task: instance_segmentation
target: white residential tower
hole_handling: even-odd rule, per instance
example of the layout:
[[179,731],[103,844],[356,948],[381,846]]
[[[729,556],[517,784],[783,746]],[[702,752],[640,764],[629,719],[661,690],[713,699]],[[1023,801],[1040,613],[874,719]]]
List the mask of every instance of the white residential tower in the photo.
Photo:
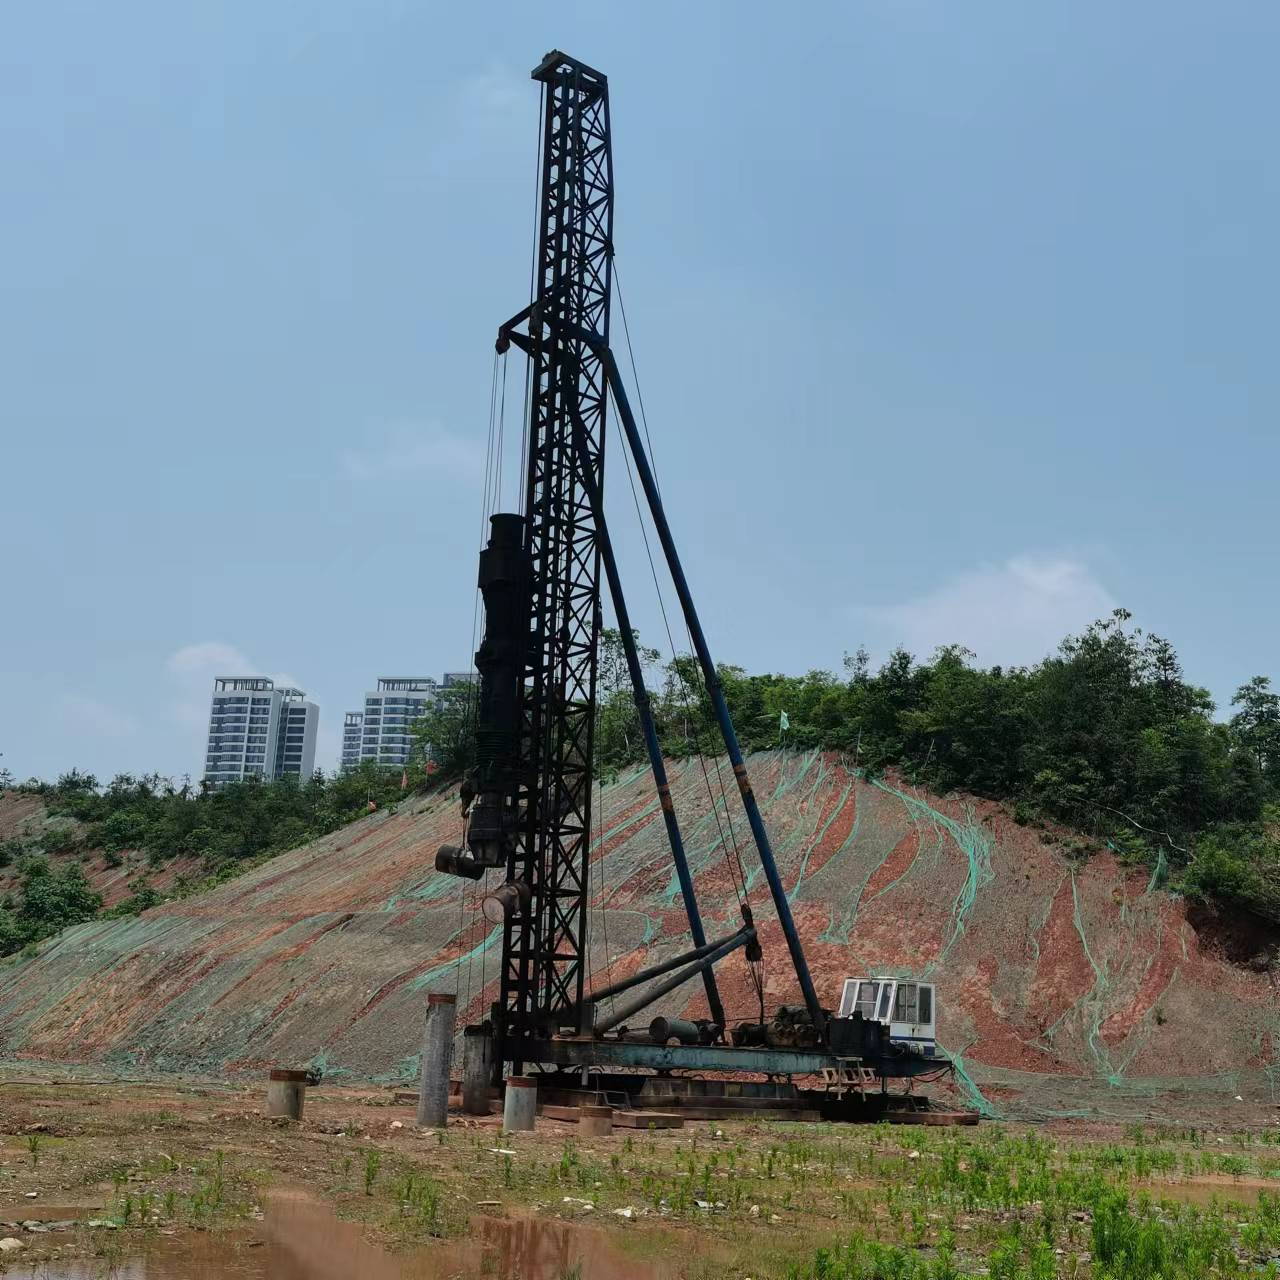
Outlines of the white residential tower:
[[317,704],[307,701],[303,691],[286,687],[276,688],[270,679],[255,677],[223,677],[215,679],[211,705],[204,779],[214,787],[251,778],[272,779],[290,775],[305,779],[313,773],[319,712]]
[[378,679],[376,690],[366,694],[363,712],[348,712],[345,717],[341,763],[344,770],[370,760],[387,767],[402,768],[407,764],[413,741],[412,725],[428,711],[439,707],[443,690],[459,684],[471,684],[476,678],[471,672],[448,672],[440,682],[431,677],[388,677]]

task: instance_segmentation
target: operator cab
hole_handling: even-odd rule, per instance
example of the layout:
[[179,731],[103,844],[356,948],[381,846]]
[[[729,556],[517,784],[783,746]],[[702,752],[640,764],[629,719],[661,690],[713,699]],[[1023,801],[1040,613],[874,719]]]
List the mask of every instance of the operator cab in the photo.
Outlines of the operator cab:
[[887,1026],[890,1043],[926,1057],[934,1057],[936,1052],[935,1018],[936,1008],[933,984],[889,977],[853,977],[845,980],[837,1016],[844,1018],[859,1012],[864,1019],[879,1021]]

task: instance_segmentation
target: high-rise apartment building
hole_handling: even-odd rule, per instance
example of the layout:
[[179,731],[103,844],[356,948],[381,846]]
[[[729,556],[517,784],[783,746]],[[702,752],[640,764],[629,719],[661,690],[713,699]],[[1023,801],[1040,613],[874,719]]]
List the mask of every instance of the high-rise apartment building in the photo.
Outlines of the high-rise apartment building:
[[361,758],[362,737],[364,712],[349,712],[345,715],[343,731],[341,755],[341,768],[345,770],[356,767],[359,763]]
[[318,729],[318,704],[307,701],[305,693],[298,689],[286,687],[278,691],[281,695],[280,720],[273,776],[293,775],[305,780],[314,773],[316,744]]
[[413,740],[412,726],[428,709],[437,706],[440,686],[432,677],[411,678],[379,678],[376,690],[365,695],[360,761],[372,760],[387,767],[403,767],[407,762]]
[[303,691],[286,687],[276,688],[272,680],[260,677],[216,678],[211,703],[204,779],[215,787],[251,778],[271,779],[290,774],[304,779],[313,773],[319,706],[307,700]]
[[367,760],[388,767],[402,768],[407,764],[413,741],[412,725],[425,713],[439,706],[443,690],[461,684],[471,684],[476,677],[470,672],[447,672],[439,682],[430,677],[379,678],[376,690],[366,694],[363,712],[347,712],[344,725],[342,766],[349,769]]

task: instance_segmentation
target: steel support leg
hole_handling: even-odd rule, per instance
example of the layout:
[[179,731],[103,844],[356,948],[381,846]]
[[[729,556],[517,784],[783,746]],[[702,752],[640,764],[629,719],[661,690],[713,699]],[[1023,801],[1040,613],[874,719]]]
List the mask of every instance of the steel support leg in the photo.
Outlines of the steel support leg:
[[[696,948],[706,946],[706,937],[676,815],[628,612],[606,522],[602,497],[584,448],[579,424],[575,421],[573,436],[580,481],[587,493],[592,510],[597,544],[604,565],[633,688],[635,701],[690,927],[691,936]],[[712,969],[708,966],[702,972],[712,1022],[724,1028],[725,1014]]]
[[702,671],[707,689],[743,801],[744,807],[798,980],[815,1030],[822,1034],[825,1022],[772,851],[771,845],[744,764],[736,733],[728,710],[723,690],[697,613],[628,398],[613,352],[605,345],[596,346],[601,357],[622,426],[636,466]]

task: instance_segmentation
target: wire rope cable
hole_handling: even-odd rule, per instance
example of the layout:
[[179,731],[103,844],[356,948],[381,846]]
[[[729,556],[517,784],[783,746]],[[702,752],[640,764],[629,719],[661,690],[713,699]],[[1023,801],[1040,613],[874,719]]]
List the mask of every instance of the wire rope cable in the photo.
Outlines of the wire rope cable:
[[[475,943],[474,938],[477,909],[476,897],[473,889],[470,902],[471,912],[468,920],[468,880],[459,878],[459,927],[456,984],[460,995],[465,991],[462,1005],[465,1010],[471,1000]],[[500,429],[497,422],[499,355],[495,349],[491,373],[484,487],[482,493],[478,544],[481,551],[486,543],[486,526],[493,509],[491,503],[491,486],[495,465],[496,435]],[[474,661],[477,644],[481,595],[477,586],[474,596],[471,640],[472,674],[464,717],[469,737],[473,742],[478,724],[479,683]],[[462,815],[461,847],[465,847],[467,839],[467,815]]]
[[[686,745],[690,742],[688,730],[689,689],[682,670],[676,659],[676,646],[652,551],[647,528],[642,515],[629,452],[623,448],[622,452],[637,516],[666,634],[673,658],[673,666],[681,692],[682,707],[685,712],[684,730]],[[745,884],[739,857],[736,870],[728,855],[729,843],[725,835],[700,743],[695,735],[693,742],[693,753],[698,759],[712,814],[717,830],[718,842],[724,854],[730,873],[730,878],[740,910],[745,904]]]
[[[604,820],[604,787],[602,781],[597,788],[598,825],[597,856],[597,878],[599,886],[600,912],[605,964],[604,973],[606,977],[610,974],[613,962],[608,929],[608,905],[609,893],[606,869],[606,854],[604,846],[605,825]],[[615,996],[608,997],[610,1010],[615,1006]]]
[[655,481],[655,485],[661,497],[661,489],[654,450],[652,445],[643,395],[634,354],[620,278],[617,267],[616,253],[612,261],[614,283],[617,288],[619,303],[628,355],[637,396],[646,443],[646,450]]
[[[628,323],[623,292],[615,254],[613,261],[614,280],[617,288],[625,338],[633,383],[635,387],[645,439],[646,456],[654,478],[655,486],[661,498],[661,488],[655,453],[649,429],[642,386],[640,380]],[[732,819],[720,763],[717,759],[716,777],[737,864],[739,877],[742,881],[745,897],[746,881],[742,870],[741,853]],[[692,635],[686,619],[685,628],[690,653],[694,651]],[[704,694],[708,693],[703,675],[699,669],[698,677]]]
[[[538,263],[538,233],[540,213],[540,181],[541,177],[546,86],[544,82],[540,87],[540,99],[535,150],[536,162],[534,188],[535,192],[530,263],[529,305],[531,309],[535,301]],[[532,399],[533,377],[533,361],[530,357],[525,363],[520,469],[520,512],[527,516],[527,486],[524,482],[531,444],[533,426]],[[531,336],[534,328],[531,317],[529,327]]]
[[[743,859],[724,780],[722,762],[717,754],[715,768],[717,797],[712,787],[699,733],[692,742],[716,828],[717,836],[740,909],[744,909],[750,895]],[[615,254],[613,264],[629,364],[644,433],[644,448],[658,494],[661,499],[661,486],[645,403],[627,317],[623,292]],[[646,553],[673,659],[676,647],[645,523],[641,511],[628,451],[624,449],[623,454],[634,504],[644,539]],[[763,1021],[765,1014],[765,967],[762,959],[748,962],[748,975],[757,1003],[757,1014]],[[690,687],[681,664],[673,662],[684,713],[684,738],[689,746]],[[694,673],[701,699],[710,701],[705,673],[699,665]],[[685,618],[685,632],[690,655],[695,652],[691,630]],[[725,817],[721,822],[721,807]]]

